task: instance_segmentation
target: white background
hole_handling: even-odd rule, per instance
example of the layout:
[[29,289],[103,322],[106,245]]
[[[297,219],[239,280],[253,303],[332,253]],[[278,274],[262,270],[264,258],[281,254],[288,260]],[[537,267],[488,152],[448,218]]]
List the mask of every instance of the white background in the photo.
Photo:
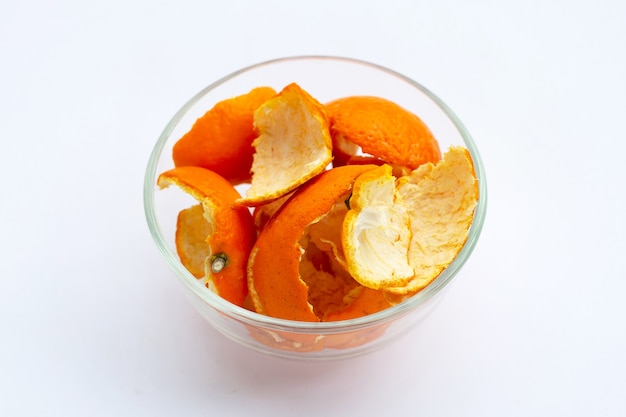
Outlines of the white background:
[[[618,0],[570,1],[275,1],[13,1],[3,0],[0,6],[0,261],[0,416],[270,416],[626,416],[626,223],[626,166],[626,3]],[[488,176],[489,204],[484,233],[473,255],[439,307],[425,323],[386,349],[354,360],[315,365],[281,360],[257,354],[222,337],[196,314],[152,242],[143,214],[142,183],[149,152],[165,124],[187,99],[214,80],[244,66],[272,58],[307,54],[341,55],[379,63],[421,82],[449,104],[470,130],[482,154]]]

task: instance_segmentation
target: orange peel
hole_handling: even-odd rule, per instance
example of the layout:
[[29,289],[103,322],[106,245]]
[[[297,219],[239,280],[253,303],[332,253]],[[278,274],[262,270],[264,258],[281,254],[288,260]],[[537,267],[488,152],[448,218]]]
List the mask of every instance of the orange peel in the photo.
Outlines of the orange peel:
[[[400,295],[413,294],[428,285],[452,262],[465,243],[478,199],[478,185],[471,156],[465,147],[451,147],[438,164],[427,163],[395,181],[389,167],[383,166],[374,171],[366,172],[356,179],[351,200],[356,209],[348,213],[344,221],[342,240],[349,270],[355,279],[368,288],[381,289],[390,294],[389,301]],[[378,208],[387,214],[376,217],[367,214]],[[402,233],[403,224],[408,234],[408,241]],[[390,231],[386,236],[380,228]],[[394,223],[393,213],[398,213]]]
[[414,267],[415,274],[405,286],[386,289],[392,294],[406,294],[418,291],[434,280],[456,257],[466,242],[479,196],[478,182],[471,155],[467,149],[459,146],[453,146],[444,154],[444,158],[437,164],[427,163],[415,170],[409,175],[399,178],[397,186],[398,202],[407,207],[411,221],[412,236],[408,254],[410,264]]
[[253,114],[259,106],[276,94],[275,89],[268,87],[257,87],[242,95],[220,101],[202,116],[196,120],[191,129],[174,144],[172,154],[175,166],[199,166],[216,172],[232,183],[237,184],[249,181],[254,149],[251,142],[258,136],[253,122]]
[[[239,306],[244,306],[248,292],[246,272],[247,258],[256,237],[256,231],[252,216],[247,208],[234,206],[235,201],[241,196],[231,183],[213,171],[198,167],[178,167],[160,174],[157,183],[162,189],[175,184],[202,204],[202,216],[205,222],[201,227],[207,227],[209,232],[206,237],[207,249],[205,261],[205,272],[204,276],[207,286],[223,298]],[[197,236],[191,236],[181,229],[180,239],[196,240]],[[198,221],[197,212],[193,216],[194,221]],[[185,250],[183,252],[181,259],[185,259]],[[183,247],[180,243],[176,247]]]
[[296,84],[292,83],[287,86],[277,95],[258,108],[254,115],[254,123],[260,135],[253,142],[254,149],[251,184],[244,197],[237,203],[252,206],[260,205],[276,199],[294,190],[299,186],[324,171],[332,160],[332,140],[330,136],[328,119],[323,105]]
[[371,96],[349,96],[330,101],[325,107],[330,119],[330,129],[333,141],[334,165],[336,166],[348,164],[351,159],[361,151],[384,161],[392,165],[414,169],[425,162],[436,162],[442,157],[437,140],[427,126],[418,116],[395,103],[383,98]]
[[205,240],[211,231],[210,225],[204,217],[204,209],[201,203],[182,210],[178,214],[175,236],[176,249],[182,264],[197,278],[203,278],[205,275],[205,259],[211,255],[211,247]]
[[291,320],[315,322],[320,320],[309,300],[309,287],[301,276],[300,269],[304,250],[300,243],[307,227],[323,218],[350,189],[354,180],[361,174],[376,167],[369,165],[353,165],[328,170],[317,176],[299,188],[294,194],[267,223],[259,235],[250,253],[248,264],[248,287],[256,312],[269,316]]
[[407,209],[402,205],[395,204],[395,179],[392,175],[391,165],[384,165],[358,176],[354,184],[349,210],[343,222],[342,235],[342,243],[347,262],[348,270],[357,282],[369,288],[378,289],[405,285],[413,275],[413,269],[409,264],[408,249],[411,238],[410,218]]

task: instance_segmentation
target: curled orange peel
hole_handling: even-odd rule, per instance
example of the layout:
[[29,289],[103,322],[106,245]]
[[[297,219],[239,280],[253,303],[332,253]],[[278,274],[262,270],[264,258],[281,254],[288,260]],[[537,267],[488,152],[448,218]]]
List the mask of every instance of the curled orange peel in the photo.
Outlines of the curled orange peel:
[[301,242],[305,229],[325,216],[350,189],[357,176],[376,167],[369,165],[355,165],[331,169],[324,172],[300,187],[294,194],[267,223],[259,235],[251,252],[248,264],[248,286],[256,311],[269,316],[292,320],[316,322],[320,320],[309,300],[309,287],[302,278],[300,270],[304,249]]
[[344,221],[342,240],[349,270],[355,279],[368,288],[381,289],[393,296],[412,294],[427,286],[454,260],[466,241],[478,198],[478,185],[471,157],[466,148],[456,146],[451,148],[437,164],[427,163],[396,180],[390,173],[390,168],[384,166],[375,171],[367,172],[356,179],[351,200],[354,210],[348,213]]
[[414,169],[424,163],[431,162],[437,162],[441,157],[439,144],[426,124],[415,114],[395,103],[384,98],[371,96],[348,96],[331,101],[325,105],[330,121],[330,130],[333,141],[334,165],[345,165],[361,152],[372,156],[394,166]]
[[276,96],[268,100],[256,110],[253,121],[260,135],[253,142],[254,149],[251,186],[237,203],[251,206],[255,206],[269,202],[287,194],[325,170],[332,159],[332,140],[330,136],[328,119],[324,107],[298,85],[294,83],[287,86]]
[[[176,185],[201,203],[203,223],[198,226],[208,231],[205,240],[206,245],[198,254],[188,248],[202,246],[202,242],[198,242],[199,232],[188,232],[192,226],[188,225],[178,231],[177,248],[181,261],[194,275],[198,275],[198,259],[205,254],[204,276],[207,286],[223,298],[239,306],[243,306],[248,293],[246,271],[247,259],[256,236],[256,231],[252,217],[247,208],[234,206],[240,195],[230,182],[212,171],[198,167],[178,167],[160,174],[157,183],[161,188]],[[195,224],[200,221],[199,212],[192,208],[195,212],[180,214],[183,219],[190,219]],[[189,259],[194,259],[191,266]]]
[[254,126],[253,119],[254,113],[259,106],[276,94],[275,90],[269,87],[257,87],[242,95],[222,100],[195,121],[191,129],[174,144],[172,154],[175,166],[198,166],[214,171],[232,183],[237,184],[248,182],[251,176],[250,172],[254,150],[251,143],[258,135]]
[[348,270],[357,282],[369,288],[378,289],[405,285],[413,275],[413,268],[409,265],[408,248],[411,237],[411,227],[407,208],[395,202],[395,178],[390,165],[384,165],[357,177],[350,200],[350,208],[343,222],[342,243],[347,262]]

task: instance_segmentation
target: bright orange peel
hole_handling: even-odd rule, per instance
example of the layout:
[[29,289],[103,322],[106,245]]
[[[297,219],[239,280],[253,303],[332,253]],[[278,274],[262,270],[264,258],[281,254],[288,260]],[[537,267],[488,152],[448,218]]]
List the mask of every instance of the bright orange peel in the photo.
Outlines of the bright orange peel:
[[[299,188],[294,194],[267,223],[259,235],[251,252],[248,264],[248,286],[256,311],[269,316],[300,321],[321,321],[320,317],[315,312],[309,297],[309,287],[301,277],[301,262],[304,250],[300,242],[307,227],[323,218],[350,189],[354,180],[361,174],[376,167],[369,165],[352,165],[328,170],[317,176]],[[327,276],[321,279],[331,278]]]
[[[162,188],[175,184],[202,204],[202,216],[205,222],[199,226],[209,229],[206,239],[207,246],[205,262],[205,278],[208,287],[225,299],[242,307],[248,293],[246,271],[248,255],[256,237],[256,231],[252,216],[247,208],[235,206],[235,202],[241,196],[231,183],[213,171],[198,167],[178,167],[160,174],[157,184]],[[191,226],[185,226],[185,229],[178,232],[179,236],[178,248],[184,248],[181,240],[197,241],[197,236],[186,231]],[[197,212],[181,215],[188,219],[192,217],[194,222],[199,221]],[[187,249],[183,249],[181,259],[186,259]],[[200,254],[195,254],[194,261],[196,265]]]
[[330,121],[330,129],[333,140],[334,165],[345,165],[360,151],[395,166],[413,169],[426,162],[436,162],[441,158],[441,154],[438,143],[429,128],[418,116],[397,104],[384,98],[372,96],[348,96],[331,101],[325,105]]
[[254,150],[251,143],[258,136],[253,123],[253,114],[259,106],[276,94],[275,89],[268,87],[257,87],[245,94],[223,100],[219,102],[202,116],[196,120],[191,129],[175,143],[172,154],[175,166],[197,166],[209,169],[219,174],[232,183],[237,184],[249,181],[251,176],[250,172]]

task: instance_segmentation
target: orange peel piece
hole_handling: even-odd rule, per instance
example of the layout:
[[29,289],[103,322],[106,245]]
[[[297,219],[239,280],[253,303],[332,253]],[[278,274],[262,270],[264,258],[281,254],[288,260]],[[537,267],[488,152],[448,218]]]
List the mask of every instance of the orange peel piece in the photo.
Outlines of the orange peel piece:
[[444,155],[443,160],[436,164],[428,163],[413,171],[410,175],[399,178],[397,186],[398,203],[407,207],[411,221],[412,236],[408,254],[409,262],[416,273],[405,286],[386,289],[392,294],[406,294],[418,291],[434,280],[456,257],[466,242],[479,196],[478,182],[470,153],[467,149],[459,146],[453,146]]
[[[342,239],[349,269],[356,280],[366,287],[383,290],[390,294],[390,301],[400,295],[413,294],[428,285],[453,261],[465,243],[478,199],[478,185],[471,157],[467,149],[457,146],[451,148],[437,164],[426,163],[394,182],[390,169],[384,166],[361,175],[355,182],[352,199],[356,209],[345,217]],[[387,216],[367,216],[368,211],[378,208],[388,210]],[[393,231],[387,236],[378,231],[381,227]],[[403,224],[409,236],[409,241],[401,232]],[[397,224],[389,220],[394,218],[396,213]]]
[[296,84],[292,83],[287,86],[277,95],[258,108],[254,116],[254,123],[260,134],[253,142],[255,150],[253,158],[251,184],[244,197],[237,203],[252,206],[256,206],[276,199],[294,190],[299,186],[324,171],[332,159],[332,140],[330,136],[328,119],[323,105]]
[[330,119],[330,129],[333,141],[334,162],[335,166],[347,164],[360,151],[371,155],[392,165],[414,169],[425,162],[436,162],[441,158],[441,154],[438,143],[427,126],[418,116],[393,102],[379,97],[369,96],[347,96],[327,103],[325,107]]
[[357,282],[372,289],[404,286],[413,275],[413,268],[409,265],[408,250],[411,237],[411,229],[409,215],[406,207],[395,203],[395,179],[390,165],[384,165],[358,176],[354,184],[349,210],[344,219],[342,233],[342,243],[347,262],[348,270]]
[[323,218],[350,189],[355,179],[361,174],[376,167],[369,165],[353,165],[328,170],[317,176],[299,188],[294,194],[267,223],[259,235],[251,251],[248,263],[248,286],[255,310],[259,313],[274,317],[292,320],[315,322],[320,320],[309,300],[309,287],[302,278],[300,270],[304,249],[300,243],[306,228]]
[[[251,214],[247,208],[235,206],[235,201],[241,197],[232,184],[215,172],[199,167],[178,167],[160,174],[157,183],[162,189],[175,184],[202,204],[202,216],[205,222],[201,227],[209,228],[206,240],[208,246],[205,261],[205,278],[207,286],[223,298],[239,306],[244,306],[248,292],[246,270],[248,255],[256,237],[256,231]],[[181,230],[179,239],[196,240],[194,236],[190,236],[186,230]],[[197,222],[197,212],[191,215],[187,213],[183,217],[192,217]],[[195,253],[194,262],[202,255]],[[185,252],[181,258],[185,259]]]
[[259,106],[276,94],[275,90],[269,87],[257,87],[245,94],[220,101],[196,121],[190,130],[174,144],[172,154],[175,166],[199,166],[216,172],[232,183],[237,184],[249,181],[254,149],[251,144],[258,135],[254,127],[253,118],[254,113]]
[[201,203],[188,208],[181,210],[178,215],[175,235],[175,241],[177,252],[182,264],[198,279],[205,277],[205,259],[211,255],[211,247],[205,240],[211,231],[210,225],[204,217],[204,209]]

